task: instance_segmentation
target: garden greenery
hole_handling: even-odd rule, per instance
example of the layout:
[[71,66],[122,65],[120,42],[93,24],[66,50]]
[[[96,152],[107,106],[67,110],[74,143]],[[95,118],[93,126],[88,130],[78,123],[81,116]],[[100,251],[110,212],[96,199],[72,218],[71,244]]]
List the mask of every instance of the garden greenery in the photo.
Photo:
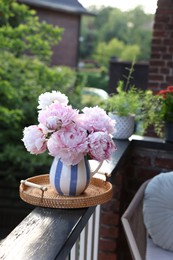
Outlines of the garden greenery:
[[80,103],[80,87],[75,87],[77,79],[74,71],[67,67],[50,67],[50,63],[52,52],[52,46],[58,43],[61,38],[63,31],[61,28],[53,26],[44,22],[40,24],[34,10],[30,10],[27,6],[18,4],[15,0],[2,0],[0,3],[1,16],[0,17],[0,130],[0,174],[6,176],[17,176],[22,172],[26,177],[32,174],[45,173],[46,169],[45,166],[50,166],[48,156],[44,154],[41,159],[25,153],[21,139],[22,137],[22,131],[25,126],[35,122],[37,117],[35,110],[37,98],[43,92],[54,90],[62,91],[69,96],[70,102],[75,106]]

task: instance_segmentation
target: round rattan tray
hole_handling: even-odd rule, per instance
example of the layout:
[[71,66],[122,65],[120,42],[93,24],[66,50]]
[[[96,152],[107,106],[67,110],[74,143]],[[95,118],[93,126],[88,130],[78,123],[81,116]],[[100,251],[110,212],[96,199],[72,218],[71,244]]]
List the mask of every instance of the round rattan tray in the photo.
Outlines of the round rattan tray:
[[40,185],[44,186],[48,189],[45,192],[37,188],[27,186],[24,184],[20,184],[19,191],[21,199],[26,202],[33,205],[38,206],[53,208],[83,208],[93,206],[104,203],[108,201],[112,198],[112,187],[111,183],[98,178],[92,178],[89,185],[83,194],[79,196],[61,196],[50,186],[49,179],[49,174],[40,175],[33,177],[27,179],[27,181]]

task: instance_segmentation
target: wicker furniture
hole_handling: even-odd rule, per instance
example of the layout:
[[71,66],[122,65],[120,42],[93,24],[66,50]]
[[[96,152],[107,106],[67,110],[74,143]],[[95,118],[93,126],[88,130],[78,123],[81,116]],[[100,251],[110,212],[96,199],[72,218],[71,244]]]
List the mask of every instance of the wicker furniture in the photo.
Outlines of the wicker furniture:
[[[121,218],[124,229],[130,250],[131,254],[133,260],[156,260],[154,259],[161,260],[172,260],[173,258],[173,252],[168,250],[166,250],[159,246],[153,243],[153,241],[147,233],[147,231],[144,224],[143,211],[143,201],[145,189],[149,181],[149,180],[145,182],[144,182],[137,192],[127,209]],[[169,238],[171,239],[172,242],[173,236]]]
[[132,201],[123,215],[121,219],[124,229],[128,243],[132,257],[135,260],[145,260],[147,237],[146,230],[143,221],[143,214],[142,210],[143,206],[143,202],[144,192],[147,185],[149,181],[145,181],[142,185],[137,192]]

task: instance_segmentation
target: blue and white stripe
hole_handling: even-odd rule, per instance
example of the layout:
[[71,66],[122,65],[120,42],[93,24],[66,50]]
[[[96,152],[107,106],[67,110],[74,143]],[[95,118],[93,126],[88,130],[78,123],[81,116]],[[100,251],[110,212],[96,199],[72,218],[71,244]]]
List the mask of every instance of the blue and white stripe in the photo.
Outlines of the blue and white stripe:
[[61,160],[56,158],[54,160],[51,167],[50,174],[50,183],[56,190],[60,195],[74,196],[79,195],[86,189],[89,183],[90,177],[90,169],[88,161],[86,157],[85,157],[76,165],[70,165],[70,166],[63,164]]

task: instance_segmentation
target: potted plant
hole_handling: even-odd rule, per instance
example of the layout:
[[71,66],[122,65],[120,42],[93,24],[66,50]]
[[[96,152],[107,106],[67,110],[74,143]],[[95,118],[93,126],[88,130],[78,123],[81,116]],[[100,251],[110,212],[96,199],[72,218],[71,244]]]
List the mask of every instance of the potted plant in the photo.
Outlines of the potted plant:
[[154,95],[152,91],[151,90],[147,90],[143,92],[141,96],[141,100],[140,109],[136,115],[136,120],[137,124],[136,131],[137,134],[144,135],[147,129],[148,130],[152,125],[153,130],[157,136],[162,137],[163,137],[163,122],[161,112],[162,103],[161,98],[159,95]]
[[138,126],[137,133],[143,135],[147,129],[151,126],[152,126],[154,131],[158,137],[165,138],[165,140],[169,142],[173,142],[173,86],[169,86],[164,90],[162,90],[157,93],[159,94],[153,94],[151,90],[144,91],[139,93],[140,99],[140,103],[139,108],[136,113],[135,118],[136,121]]
[[[113,137],[117,139],[127,139],[133,134],[135,126],[135,121],[140,112],[142,109],[142,103],[141,101],[145,91],[139,90],[134,86],[130,86],[129,90],[127,91],[125,87],[124,89],[124,85],[123,81],[119,81],[117,88],[117,93],[112,95],[106,100],[104,102],[102,106],[107,111],[109,116],[113,119],[114,119],[116,123],[115,126],[115,132],[113,133]],[[141,118],[138,117],[140,121]]]
[[168,86],[165,90],[161,90],[158,94],[159,99],[160,103],[160,107],[159,120],[160,125],[163,129],[164,130],[164,134],[165,140],[169,142],[173,142],[173,86]]
[[173,142],[173,86],[169,86],[164,90],[159,91],[157,95],[154,95],[151,91],[147,91],[143,97],[141,105],[141,110],[138,116],[137,117],[137,121],[142,122],[143,134],[147,128],[148,129],[149,126],[153,126],[153,130],[157,135],[158,136],[162,138],[165,138],[166,141]]

